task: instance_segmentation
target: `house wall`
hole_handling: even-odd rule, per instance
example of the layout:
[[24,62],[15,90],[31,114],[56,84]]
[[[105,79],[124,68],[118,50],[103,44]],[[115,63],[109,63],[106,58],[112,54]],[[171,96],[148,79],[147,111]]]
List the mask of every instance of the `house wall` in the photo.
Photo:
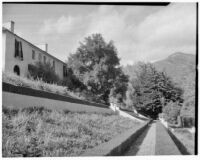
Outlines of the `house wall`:
[[5,70],[5,55],[6,49],[5,51],[6,47],[5,49],[6,39],[6,35],[4,34],[2,34],[2,70]]
[[[55,71],[58,76],[62,79],[63,77],[63,67],[64,63],[63,63],[52,56],[27,42],[21,38],[7,31],[4,31],[3,34],[3,61],[3,70],[7,72],[13,72],[14,66],[17,65],[19,66],[20,70],[20,76],[27,76],[28,72],[28,64],[33,64],[38,61],[39,61],[39,54],[41,54],[41,61],[44,62],[44,55],[46,58],[46,62],[50,62],[53,66],[53,59],[55,62]],[[18,58],[14,57],[15,51],[15,39],[22,42],[23,57],[23,61]],[[32,59],[32,50],[36,51],[35,52],[35,59]]]

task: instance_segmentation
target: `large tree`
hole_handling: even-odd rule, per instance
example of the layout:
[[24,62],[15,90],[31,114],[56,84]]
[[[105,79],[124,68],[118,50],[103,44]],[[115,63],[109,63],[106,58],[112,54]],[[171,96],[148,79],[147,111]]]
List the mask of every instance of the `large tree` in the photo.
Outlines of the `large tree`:
[[109,96],[111,88],[113,88],[116,83],[115,82],[118,77],[123,75],[123,73],[120,67],[120,60],[117,55],[117,51],[112,41],[106,43],[104,39],[101,34],[93,34],[90,36],[85,38],[85,39],[76,50],[75,54],[71,54],[68,59],[68,64],[72,69],[74,73],[84,84],[91,93],[95,95],[97,101],[105,103],[109,103]]
[[[164,72],[160,72],[156,70],[154,66],[150,63],[144,64],[146,63],[139,63],[136,72],[136,78],[135,78],[131,80],[131,85],[128,86],[132,88],[132,103],[135,108],[140,111],[146,114],[148,114],[154,118],[157,117],[158,114],[162,112],[162,110],[163,106],[164,106],[171,101],[173,102],[182,103],[183,101],[182,96],[183,92],[181,88],[180,88],[174,83],[173,82],[170,77],[167,76]],[[127,94],[129,97],[126,98],[130,97],[130,89],[128,89]],[[130,99],[129,100],[129,105],[130,103]]]

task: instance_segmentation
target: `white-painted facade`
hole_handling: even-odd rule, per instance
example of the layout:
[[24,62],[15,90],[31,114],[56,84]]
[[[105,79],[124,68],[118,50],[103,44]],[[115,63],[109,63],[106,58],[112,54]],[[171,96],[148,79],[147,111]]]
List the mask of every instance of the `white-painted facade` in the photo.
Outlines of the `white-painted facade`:
[[[45,45],[45,47],[35,45],[22,38],[14,33],[14,24],[12,21],[9,28],[9,24],[7,24],[3,27],[2,34],[2,70],[6,72],[14,72],[14,67],[18,66],[20,72],[19,76],[27,76],[28,72],[28,65],[31,64],[35,64],[35,62],[40,61],[44,63],[50,62],[52,66],[54,66],[55,71],[58,76],[62,79],[63,79],[63,71],[64,67],[62,66],[66,66],[66,64],[55,57],[46,52],[47,51],[47,45]],[[15,57],[15,42],[16,40],[21,43],[22,46],[23,58],[22,60],[20,57]],[[44,48],[46,51],[45,51],[40,48]]]

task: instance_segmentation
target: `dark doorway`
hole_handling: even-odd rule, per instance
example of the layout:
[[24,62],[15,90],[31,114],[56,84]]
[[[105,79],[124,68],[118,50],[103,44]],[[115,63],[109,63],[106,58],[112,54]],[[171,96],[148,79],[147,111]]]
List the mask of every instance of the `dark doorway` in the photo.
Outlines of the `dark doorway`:
[[14,68],[14,73],[18,75],[19,77],[20,73],[20,69],[19,66],[15,65]]

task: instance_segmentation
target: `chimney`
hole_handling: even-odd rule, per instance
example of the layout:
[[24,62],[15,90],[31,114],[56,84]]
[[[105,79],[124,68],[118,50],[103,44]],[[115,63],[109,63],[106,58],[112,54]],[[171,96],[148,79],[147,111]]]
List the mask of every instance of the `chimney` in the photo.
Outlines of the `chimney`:
[[15,25],[14,21],[9,22],[11,23],[10,26],[11,33],[12,31],[14,34],[14,23]]
[[44,43],[46,44],[36,44],[36,46],[43,50],[43,51],[48,52],[48,44]]
[[48,52],[48,44],[45,44],[45,51]]
[[15,25],[14,21],[9,21],[11,22],[7,22],[3,24],[3,27],[7,28],[9,30],[14,33],[14,23]]

